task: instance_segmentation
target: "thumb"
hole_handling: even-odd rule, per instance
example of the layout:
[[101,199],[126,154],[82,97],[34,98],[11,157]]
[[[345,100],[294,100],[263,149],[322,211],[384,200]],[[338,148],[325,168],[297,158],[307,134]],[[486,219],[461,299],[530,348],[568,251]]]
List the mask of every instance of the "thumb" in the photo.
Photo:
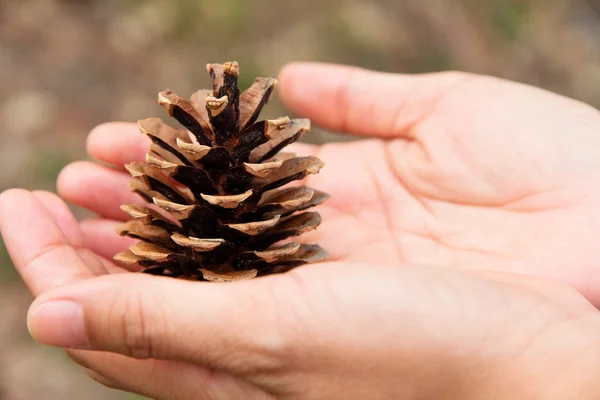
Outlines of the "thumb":
[[149,358],[175,360],[194,363],[234,373],[264,372],[282,369],[287,348],[295,341],[289,336],[282,311],[282,298],[293,298],[293,280],[283,276],[257,279],[253,281],[229,284],[202,283],[152,277],[140,274],[122,274],[96,278],[47,292],[36,299],[29,311],[28,324],[32,336],[41,343],[60,347],[108,351],[142,359]]
[[435,108],[435,104],[449,88],[473,76],[465,73],[450,72],[416,75],[381,73],[353,67],[315,63],[293,63],[284,67],[279,76],[279,90],[281,99],[293,112],[311,119],[317,124],[325,128],[345,133],[385,138],[406,137],[413,125],[425,118]]

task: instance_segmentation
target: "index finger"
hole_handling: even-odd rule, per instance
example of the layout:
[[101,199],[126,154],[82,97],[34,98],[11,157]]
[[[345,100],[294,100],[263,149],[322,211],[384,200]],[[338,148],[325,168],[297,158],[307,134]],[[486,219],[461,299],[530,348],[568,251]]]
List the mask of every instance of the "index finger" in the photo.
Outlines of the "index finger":
[[126,164],[136,161],[144,161],[147,152],[151,143],[148,137],[140,132],[136,124],[123,122],[110,122],[97,126],[90,132],[87,142],[87,149],[89,154],[95,159],[112,165],[121,168]]
[[279,94],[283,103],[293,111],[310,119],[316,124],[328,129],[342,133],[349,133],[366,137],[375,137],[383,139],[410,138],[410,131],[412,127],[430,115],[435,105],[446,92],[457,84],[476,75],[453,72],[446,72],[416,75],[385,73],[347,66],[318,63],[293,63],[284,67],[279,76]]

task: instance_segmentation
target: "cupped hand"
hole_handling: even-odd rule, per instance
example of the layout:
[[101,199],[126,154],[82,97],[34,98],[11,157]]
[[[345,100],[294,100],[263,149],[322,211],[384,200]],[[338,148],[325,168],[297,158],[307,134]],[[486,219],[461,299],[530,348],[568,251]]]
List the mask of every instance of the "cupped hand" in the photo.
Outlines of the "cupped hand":
[[[600,115],[588,106],[528,87],[489,78],[451,73],[421,76],[390,75],[332,66],[298,65],[287,68],[281,76],[281,95],[290,108],[327,128],[385,139],[296,149],[302,153],[317,152],[328,166],[308,184],[333,195],[321,211],[326,222],[311,241],[317,241],[332,253],[333,264],[302,268],[292,274],[224,288],[192,287],[197,299],[183,297],[185,283],[119,274],[42,296],[31,313],[32,330],[42,342],[76,348],[83,343],[67,343],[68,333],[56,329],[71,324],[48,324],[39,304],[65,296],[83,306],[89,347],[151,359],[143,361],[110,353],[72,352],[74,358],[89,368],[93,376],[105,384],[161,398],[327,398],[323,386],[338,390],[334,382],[368,378],[358,358],[345,358],[340,349],[357,345],[356,356],[374,351],[372,362],[389,344],[406,346],[396,354],[406,356],[414,344],[420,350],[412,355],[440,368],[423,374],[429,378],[463,358],[461,344],[465,337],[494,344],[488,326],[527,322],[506,355],[529,349],[520,340],[545,338],[546,326],[561,326],[570,338],[582,338],[583,347],[566,347],[555,341],[544,342],[554,350],[595,348],[587,338],[595,324],[595,313],[584,300],[564,289],[546,291],[549,284],[501,274],[491,280],[429,267],[400,269],[399,265],[441,265],[464,269],[522,273],[557,278],[574,286],[596,305],[600,302],[594,253],[600,218],[593,206],[598,197],[597,173]],[[108,260],[131,243],[114,235],[115,226],[123,217],[119,205],[139,201],[127,191],[129,176],[119,169],[122,164],[143,158],[149,143],[129,124],[107,124],[95,130],[89,138],[90,155],[114,166],[110,168],[88,163],[75,163],[62,173],[58,186],[64,197],[99,214],[100,218],[77,224],[61,201],[47,193],[7,192],[0,199],[0,226],[16,266],[35,294],[100,274],[126,272]],[[402,340],[403,329],[418,326],[408,339],[449,327],[457,325],[457,335],[445,344],[454,363],[433,356],[410,340]],[[455,281],[462,290],[447,290],[441,302],[466,318],[451,320],[439,314],[411,310],[414,304],[428,304],[449,281]],[[309,370],[280,369],[289,354],[298,366],[318,360],[330,373],[310,376],[314,391],[301,392],[292,376],[309,376]],[[517,310],[539,311],[528,307],[530,301],[548,304],[548,320],[507,312],[504,319],[486,321],[481,315],[505,308],[508,298]],[[330,345],[346,323],[350,331],[365,321],[373,327],[361,336],[344,336],[336,353]],[[285,335],[261,318],[270,313],[297,316],[280,325],[282,330],[299,331],[302,336]],[[202,304],[208,302],[216,309],[204,316],[177,304]],[[401,360],[391,358],[370,378],[383,381],[395,361],[402,367]],[[292,282],[288,297],[253,297],[255,292],[278,293]],[[187,340],[201,343],[172,354],[170,349]],[[362,294],[355,303],[346,298],[356,295],[335,288],[347,285]],[[349,395],[369,389],[370,385],[346,385]],[[469,302],[488,306],[464,312],[460,308]],[[423,291],[413,291],[401,281],[420,282]],[[179,333],[162,327],[167,320],[183,330]],[[332,312],[341,317],[330,326],[318,323],[329,320]],[[491,366],[492,360],[474,357],[472,362]],[[384,384],[382,393],[401,393]],[[473,347],[467,353],[477,355],[484,349]],[[181,301],[168,295],[182,290]],[[264,309],[273,301],[282,308]],[[413,387],[396,380],[399,389]],[[357,361],[356,369],[341,367]],[[487,292],[492,293],[489,305],[484,300]],[[559,330],[548,336],[558,341]],[[253,322],[264,322],[265,332]],[[509,366],[507,358],[496,367]],[[497,383],[492,376],[481,380]],[[407,291],[411,296],[393,297]],[[250,310],[237,304],[254,305]],[[317,302],[326,306],[318,312]]]
[[[528,274],[557,279],[573,286],[599,307],[600,303],[600,260],[597,256],[597,239],[600,235],[600,138],[600,112],[585,104],[528,86],[492,78],[455,72],[412,76],[378,73],[355,68],[297,63],[284,69],[280,77],[280,98],[297,114],[311,118],[316,125],[339,131],[373,138],[365,141],[300,147],[298,154],[316,153],[327,164],[320,174],[309,178],[307,184],[331,194],[331,198],[321,209],[325,223],[308,241],[318,242],[331,253],[331,260],[372,263],[402,263]],[[85,222],[83,228],[95,250],[108,258],[125,247],[126,239],[114,239],[114,221],[125,218],[118,205],[139,201],[128,189],[129,174],[90,163],[76,163],[65,170],[58,185],[65,198],[99,214],[104,219]],[[90,155],[115,167],[144,158],[149,143],[132,124],[111,124],[98,127],[89,138]]]

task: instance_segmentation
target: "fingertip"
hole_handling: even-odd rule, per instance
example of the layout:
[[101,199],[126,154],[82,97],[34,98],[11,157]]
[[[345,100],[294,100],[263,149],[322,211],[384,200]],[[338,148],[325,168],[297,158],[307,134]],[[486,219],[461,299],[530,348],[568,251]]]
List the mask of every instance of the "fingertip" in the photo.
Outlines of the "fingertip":
[[7,233],[11,232],[11,237],[15,238],[13,234],[18,229],[22,230],[26,226],[24,221],[20,216],[22,212],[28,213],[25,215],[28,216],[32,213],[32,209],[35,210],[37,206],[41,205],[38,199],[35,197],[31,191],[23,189],[10,189],[0,193],[0,231]]
[[277,78],[279,82],[286,81],[289,77],[293,76],[294,72],[299,68],[303,68],[301,67],[307,63],[304,62],[289,62],[291,63],[286,63],[280,70]]
[[148,145],[148,140],[140,133],[136,124],[125,122],[108,122],[94,127],[88,136],[87,143],[87,150],[91,157],[97,160],[121,167],[125,164],[132,161],[138,160],[144,155]]
[[57,181],[57,191],[60,196],[69,200],[72,201],[72,199],[78,196],[79,192],[79,185],[81,178],[85,176],[88,165],[88,162],[78,161],[67,165],[59,174]]
[[94,127],[90,132],[87,139],[87,147],[88,153],[96,158],[95,155],[104,153],[106,149],[105,143],[106,143],[105,139],[107,135],[110,135],[112,131],[127,128],[128,123],[118,122],[106,122],[101,124]]
[[18,208],[29,202],[31,197],[34,197],[30,191],[23,189],[8,189],[0,193],[0,232],[8,222],[13,220],[12,216],[15,215]]
[[39,302],[35,300],[28,311],[27,318],[27,327],[31,336],[40,343],[51,346],[70,348],[88,348],[88,343],[82,306],[75,302],[67,300],[59,300],[51,302]]
[[23,189],[13,188],[0,192],[0,209],[2,209],[13,204],[18,204],[18,200],[24,196],[32,195],[30,191]]
[[[279,94],[282,101],[287,107],[295,113],[311,119],[314,123],[328,129],[343,132],[347,130],[354,131],[354,127],[348,125],[346,120],[353,106],[351,89],[353,84],[356,80],[352,78],[356,72],[362,70],[356,67],[318,63],[293,63],[285,66],[281,73],[279,89]],[[364,72],[366,80],[371,72]]]
[[300,75],[301,76],[306,69],[310,69],[310,65],[316,65],[315,63],[299,62],[291,62],[293,63],[288,63],[283,66],[280,71],[277,78],[280,86],[287,86],[294,81],[294,79]]
[[358,69],[354,67],[324,63],[305,62],[293,62],[285,65],[281,70],[278,78],[280,95],[283,101],[290,107],[301,107],[315,95],[319,95],[319,88],[323,86],[322,82],[328,87],[334,85],[336,81],[344,78],[350,70]]

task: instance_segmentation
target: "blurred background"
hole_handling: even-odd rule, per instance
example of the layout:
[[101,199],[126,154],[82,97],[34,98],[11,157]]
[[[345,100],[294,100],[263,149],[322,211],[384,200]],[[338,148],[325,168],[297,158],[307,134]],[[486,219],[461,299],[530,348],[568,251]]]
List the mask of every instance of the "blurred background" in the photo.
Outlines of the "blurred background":
[[[345,63],[386,71],[412,73],[455,69],[494,75],[540,86],[600,106],[600,69],[600,0],[305,0],[299,1],[249,0],[0,0],[0,191],[13,186],[52,190],[58,173],[69,162],[83,157],[86,134],[97,123],[110,120],[135,120],[164,114],[156,102],[156,93],[169,87],[183,96],[189,96],[195,89],[209,86],[205,63],[235,60],[241,62],[241,88],[249,86],[255,76],[275,76],[280,67],[289,61],[303,60]],[[15,275],[4,246],[0,243],[0,400],[59,399],[139,399],[133,396],[102,388],[69,362],[62,352],[34,344],[25,331],[25,314],[31,299]],[[307,140],[318,143],[342,139],[336,134],[316,130]],[[269,118],[287,114],[276,97],[267,110]]]

